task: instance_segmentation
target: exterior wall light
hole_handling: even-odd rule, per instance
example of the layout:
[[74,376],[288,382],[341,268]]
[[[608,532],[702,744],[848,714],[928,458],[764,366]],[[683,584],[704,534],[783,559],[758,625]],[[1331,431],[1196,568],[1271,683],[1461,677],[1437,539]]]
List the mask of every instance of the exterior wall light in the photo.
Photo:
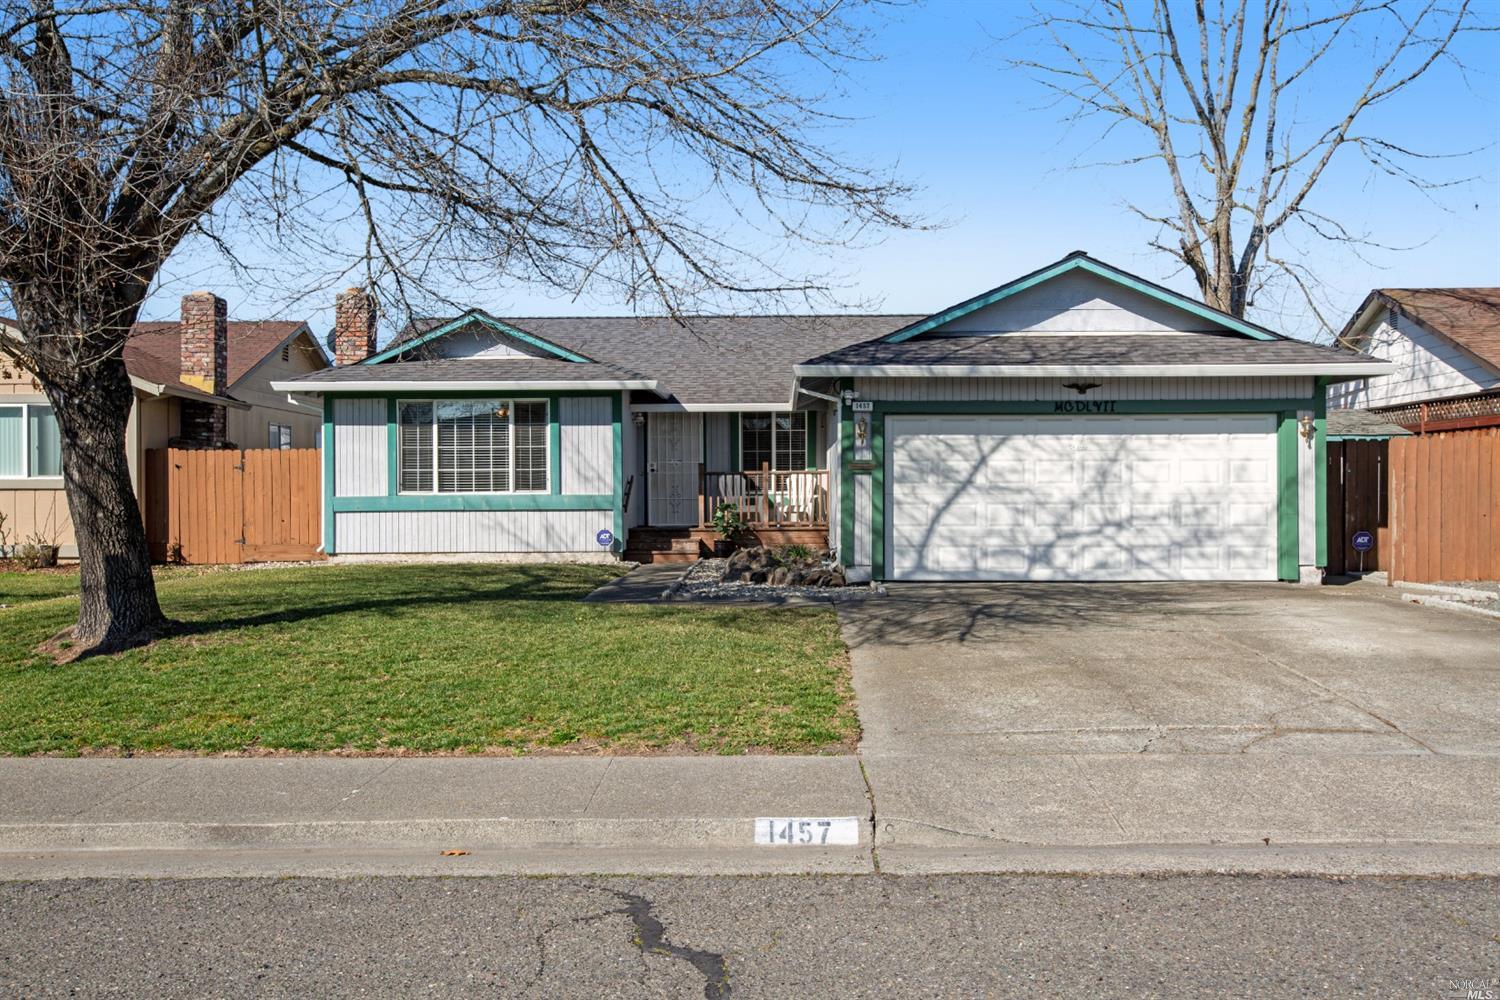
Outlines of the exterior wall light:
[[1316,426],[1313,414],[1305,412],[1299,415],[1298,420],[1299,430],[1304,441],[1311,445],[1314,441],[1316,430]]

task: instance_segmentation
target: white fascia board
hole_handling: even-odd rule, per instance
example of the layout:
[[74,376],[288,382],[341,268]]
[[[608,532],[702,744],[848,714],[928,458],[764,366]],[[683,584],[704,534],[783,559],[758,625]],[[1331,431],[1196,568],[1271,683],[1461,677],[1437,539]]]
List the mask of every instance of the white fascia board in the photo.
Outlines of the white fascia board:
[[325,382],[298,380],[270,382],[271,388],[276,392],[315,394],[358,392],[392,393],[491,390],[499,392],[526,391],[613,390],[637,390],[657,392],[659,383],[655,380],[535,380],[523,381],[471,380],[387,381],[383,380],[361,381],[344,380]]
[[129,380],[133,388],[146,394],[152,396],[160,396],[165,388],[164,384],[150,382],[146,380],[130,374]]
[[685,403],[633,404],[633,410],[644,412],[698,412],[702,413],[761,412],[783,412],[795,409],[790,405],[783,403],[752,402],[754,403]]
[[1336,363],[1155,365],[875,365],[796,365],[794,371],[799,377],[935,377],[944,378],[1002,377],[1017,378],[1086,377],[1250,377],[1273,376],[1337,376],[1360,377],[1393,374],[1397,366],[1384,362],[1341,362]]

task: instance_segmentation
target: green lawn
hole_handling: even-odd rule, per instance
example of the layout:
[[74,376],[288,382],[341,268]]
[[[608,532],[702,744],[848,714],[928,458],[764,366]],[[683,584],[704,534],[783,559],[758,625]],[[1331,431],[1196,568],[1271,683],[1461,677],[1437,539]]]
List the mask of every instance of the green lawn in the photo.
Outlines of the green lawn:
[[157,584],[166,613],[193,626],[193,632],[144,649],[59,666],[32,649],[73,620],[76,598],[54,598],[61,576],[0,573],[0,603],[20,604],[0,611],[0,754],[112,751],[366,750],[459,751],[557,749],[591,752],[806,752],[847,747],[857,738],[845,653],[831,610],[584,605],[577,599],[614,575],[608,566],[372,565],[162,574]]
[[0,570],[0,609],[30,602],[77,594],[78,576],[76,570],[42,571],[33,572]]

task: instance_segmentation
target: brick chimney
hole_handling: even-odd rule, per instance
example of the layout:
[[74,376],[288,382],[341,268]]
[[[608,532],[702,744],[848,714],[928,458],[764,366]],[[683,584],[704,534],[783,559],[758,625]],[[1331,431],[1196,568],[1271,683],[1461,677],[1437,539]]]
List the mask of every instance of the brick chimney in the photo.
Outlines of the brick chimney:
[[348,288],[336,297],[333,339],[335,365],[343,366],[357,363],[375,354],[376,340],[376,314],[374,297],[361,288]]
[[215,396],[223,394],[227,381],[227,307],[224,300],[209,292],[201,291],[184,295],[181,301],[180,326],[181,382]]
[[[201,291],[182,296],[180,313],[180,379],[184,384],[213,395],[223,395],[227,388],[227,307],[224,300],[209,292]],[[227,435],[227,411],[223,405],[195,400],[184,400],[181,409],[180,439],[182,444],[195,447],[220,448],[225,446]]]

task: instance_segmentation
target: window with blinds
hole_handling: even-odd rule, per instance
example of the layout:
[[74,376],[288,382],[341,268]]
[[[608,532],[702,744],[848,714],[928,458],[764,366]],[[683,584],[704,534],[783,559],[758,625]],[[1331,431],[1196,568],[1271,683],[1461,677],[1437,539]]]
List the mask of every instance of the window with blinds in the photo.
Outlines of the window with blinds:
[[548,490],[548,404],[544,401],[522,401],[483,399],[400,403],[398,409],[398,481],[400,492],[475,493],[542,492]]
[[742,414],[740,418],[742,469],[750,471],[759,470],[764,465],[775,471],[798,471],[806,468],[807,432],[806,412],[797,412],[766,414]]

